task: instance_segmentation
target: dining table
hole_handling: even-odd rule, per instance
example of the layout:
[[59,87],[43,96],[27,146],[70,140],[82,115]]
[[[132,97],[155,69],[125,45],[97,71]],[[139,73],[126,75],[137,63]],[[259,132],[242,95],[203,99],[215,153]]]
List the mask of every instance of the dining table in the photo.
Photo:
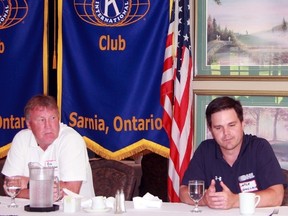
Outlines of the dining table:
[[[201,212],[197,213],[191,212],[193,206],[182,203],[168,202],[163,202],[161,206],[156,208],[147,208],[135,209],[134,206],[133,201],[125,201],[126,212],[120,214],[124,216],[151,216],[155,215],[160,216],[215,216],[235,216],[240,215],[239,208],[234,208],[227,210],[212,209],[205,206],[199,206]],[[64,212],[63,203],[62,201],[56,202],[55,205],[59,205],[59,210],[47,212],[33,212],[25,210],[25,206],[29,205],[29,199],[24,199],[16,198],[16,203],[19,207],[15,208],[8,207],[10,202],[10,198],[6,196],[0,196],[0,216],[26,216],[51,215],[55,216],[68,215],[86,216],[93,215],[101,215],[106,216],[115,214],[113,208],[102,211],[87,211],[87,209],[83,208],[76,212],[70,213]],[[278,206],[274,207],[256,208],[254,215],[256,216],[259,215],[268,216],[272,213],[274,209],[279,209],[277,216],[288,216],[288,206]]]

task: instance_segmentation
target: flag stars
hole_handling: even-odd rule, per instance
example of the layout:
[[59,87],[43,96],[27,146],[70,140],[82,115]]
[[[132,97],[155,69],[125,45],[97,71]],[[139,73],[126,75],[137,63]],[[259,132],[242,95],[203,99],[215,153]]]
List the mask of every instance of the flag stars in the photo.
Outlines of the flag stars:
[[184,36],[184,40],[187,41],[189,41],[189,37],[186,33]]

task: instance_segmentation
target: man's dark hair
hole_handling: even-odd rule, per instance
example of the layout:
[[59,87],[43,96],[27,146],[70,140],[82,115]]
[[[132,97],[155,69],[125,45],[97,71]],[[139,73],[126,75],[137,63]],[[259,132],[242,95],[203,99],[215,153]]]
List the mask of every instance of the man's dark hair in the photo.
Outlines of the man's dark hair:
[[206,118],[208,126],[211,127],[211,115],[215,113],[223,110],[234,109],[241,123],[242,121],[243,123],[243,109],[241,104],[240,101],[234,99],[230,97],[224,96],[223,97],[219,97],[211,101],[208,105],[206,109]]

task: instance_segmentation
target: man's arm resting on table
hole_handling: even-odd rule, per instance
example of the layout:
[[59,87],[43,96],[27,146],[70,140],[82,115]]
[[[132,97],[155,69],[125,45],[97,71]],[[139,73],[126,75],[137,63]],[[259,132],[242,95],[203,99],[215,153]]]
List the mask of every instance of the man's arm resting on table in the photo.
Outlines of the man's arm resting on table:
[[[258,205],[258,207],[263,207],[280,206],[282,203],[284,195],[284,188],[282,184],[277,184],[279,185],[274,185],[266,189],[261,191],[255,192],[258,195],[260,195],[261,199]],[[188,194],[188,187],[184,185],[181,185],[180,188],[180,201],[188,204],[193,205],[194,203],[190,198]],[[205,204],[204,199],[201,199],[199,203],[199,205],[206,205],[206,202]],[[239,196],[237,197],[238,201],[234,203],[237,205],[232,207],[239,207]]]
[[282,203],[284,195],[284,186],[281,184],[276,184],[278,185],[274,185],[264,190],[256,192],[257,195],[260,195],[261,200],[260,201],[258,205],[258,207],[263,207],[276,206],[280,206]]
[[60,188],[65,188],[75,193],[79,194],[81,188],[82,182],[83,181],[60,181]]
[[21,176],[21,190],[19,194],[16,196],[19,198],[24,198],[29,199],[29,178],[25,176]]
[[[62,188],[66,188],[71,191],[75,193],[79,194],[81,188],[82,182],[83,181],[72,181],[66,182],[60,181],[60,185],[59,197],[57,197],[59,199],[63,198],[64,194]],[[22,181],[21,179],[22,185],[21,187],[22,189],[17,197],[20,198],[25,198],[29,199],[29,178],[27,177],[22,177]],[[57,193],[57,188],[54,187],[54,199],[56,199],[56,198],[58,191]]]

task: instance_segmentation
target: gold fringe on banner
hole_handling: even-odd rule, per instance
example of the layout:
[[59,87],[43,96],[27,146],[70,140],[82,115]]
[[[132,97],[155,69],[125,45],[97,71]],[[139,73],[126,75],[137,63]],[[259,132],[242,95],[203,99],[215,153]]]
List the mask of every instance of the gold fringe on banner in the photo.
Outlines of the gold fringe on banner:
[[169,157],[170,149],[151,141],[144,139],[140,140],[137,142],[126,147],[115,152],[112,152],[102,147],[102,146],[88,138],[84,136],[85,137],[83,137],[86,143],[87,148],[89,149],[98,155],[106,159],[118,160],[122,160],[126,158],[128,158],[136,154],[138,154],[144,151],[148,150],[155,153],[167,158]]
[[[170,149],[151,141],[144,139],[141,140],[133,144],[126,147],[115,152],[112,152],[104,148],[100,145],[97,143],[86,137],[83,137],[86,143],[87,148],[89,149],[98,155],[106,159],[121,160],[128,158],[146,151],[150,151],[160,155],[166,158],[169,158],[169,155]],[[0,147],[0,159],[6,157],[11,146],[11,143],[8,144],[2,147]]]
[[11,143],[8,144],[4,146],[0,147],[0,159],[6,157],[11,146]]

